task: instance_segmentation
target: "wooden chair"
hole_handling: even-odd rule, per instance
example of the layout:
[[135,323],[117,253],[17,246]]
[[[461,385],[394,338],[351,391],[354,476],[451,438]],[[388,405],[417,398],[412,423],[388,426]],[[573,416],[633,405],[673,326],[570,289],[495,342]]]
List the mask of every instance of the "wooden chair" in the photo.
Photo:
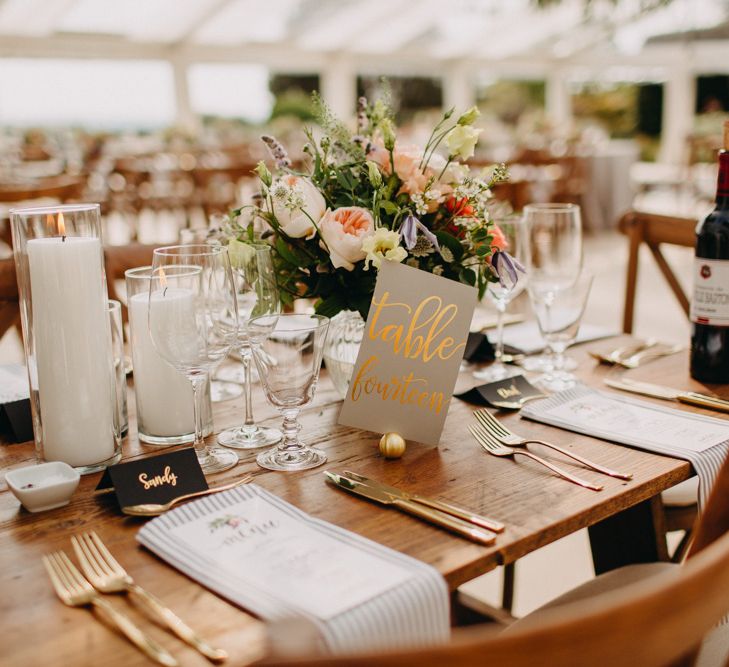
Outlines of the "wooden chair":
[[633,332],[635,299],[637,285],[639,254],[641,244],[647,245],[664,277],[688,318],[689,312],[689,300],[660,249],[662,244],[676,245],[686,247],[695,247],[695,229],[698,222],[694,219],[659,215],[634,211],[630,211],[623,216],[619,222],[619,230],[629,238],[629,253],[623,321],[623,333]]
[[51,198],[63,202],[78,200],[81,196],[86,184],[85,176],[78,176],[63,175],[36,180],[28,184],[8,185],[0,186],[0,202],[12,203],[47,198]]
[[[641,243],[647,245],[664,277],[679,302],[687,317],[689,316],[689,300],[661,251],[661,245],[666,244],[687,247],[694,247],[697,221],[691,218],[673,217],[634,211],[630,211],[623,216],[619,222],[619,230],[629,238],[629,253],[623,321],[623,333],[633,332],[635,300],[637,285],[639,254]],[[683,558],[690,541],[691,530],[696,518],[697,509],[691,482],[687,482],[663,494],[666,532],[684,531],[684,537],[675,552],[673,560],[677,562]]]
[[4,336],[7,331],[14,326],[20,331],[20,318],[18,288],[16,278],[15,260],[11,257],[9,258],[0,259],[0,340]]
[[[129,245],[119,246],[108,246],[104,248],[105,269],[108,291],[110,299],[120,300],[119,296],[118,283],[125,280],[125,271],[131,268],[151,265],[155,246],[134,243]],[[128,313],[126,304],[122,301],[122,318],[124,322],[128,321]]]
[[690,557],[685,565],[662,564],[661,571],[646,577],[633,577],[626,585],[603,592],[597,596],[574,598],[557,606],[550,605],[504,631],[488,626],[456,630],[452,641],[446,645],[412,651],[307,659],[268,659],[267,664],[279,667],[362,667],[369,666],[390,667],[489,667],[532,667],[537,664],[555,667],[613,667],[619,665],[646,667],[688,667],[693,665],[702,639],[729,610],[729,459],[724,464],[697,530]]

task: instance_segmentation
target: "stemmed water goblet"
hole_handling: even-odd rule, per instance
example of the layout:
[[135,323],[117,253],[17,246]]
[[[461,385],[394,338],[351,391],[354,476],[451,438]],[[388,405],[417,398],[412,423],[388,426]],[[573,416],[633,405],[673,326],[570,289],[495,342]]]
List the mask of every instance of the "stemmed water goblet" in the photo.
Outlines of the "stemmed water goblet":
[[152,342],[162,358],[190,381],[193,390],[195,435],[194,445],[202,470],[206,473],[220,472],[237,465],[238,456],[231,450],[206,446],[203,437],[203,410],[204,388],[213,370],[225,357],[236,340],[238,326],[237,301],[227,248],[217,245],[195,244],[154,249],[149,304],[149,328]]
[[265,315],[275,316],[281,312],[280,300],[273,265],[271,247],[266,244],[240,244],[232,260],[232,269],[238,301],[238,315],[239,321],[237,345],[244,371],[245,424],[220,432],[217,443],[233,449],[253,449],[273,445],[281,440],[282,435],[279,429],[257,426],[253,418],[251,369],[252,359],[251,346],[248,331],[248,321],[253,318]]
[[[573,284],[582,269],[583,253],[581,212],[579,205],[568,203],[543,203],[526,205],[524,209],[524,216],[529,226],[530,257],[529,274],[529,284],[541,293]],[[552,352],[549,341],[545,339],[546,349],[544,353],[526,358],[520,363],[527,371],[547,371],[553,363]],[[574,368],[570,359],[564,358],[563,362],[566,367]]]
[[535,381],[538,385],[549,391],[563,391],[576,385],[576,377],[564,367],[564,352],[575,341],[593,281],[593,275],[583,270],[572,283],[556,287],[530,284],[528,290],[532,307],[536,315],[541,332],[554,354],[554,359],[544,374]]
[[504,351],[503,337],[504,315],[509,303],[526,289],[527,273],[524,269],[529,263],[528,225],[522,216],[514,215],[496,222],[505,238],[505,246],[503,252],[496,253],[492,258],[492,264],[499,277],[498,281],[489,283],[486,294],[497,310],[497,320],[496,345],[494,353],[495,361],[489,366],[472,373],[476,379],[488,382],[496,381],[518,374],[520,370],[507,367],[503,361]]
[[326,456],[322,451],[309,447],[299,439],[300,426],[297,415],[303,407],[312,401],[317,385],[325,340],[329,324],[328,318],[318,315],[286,313],[279,315],[266,315],[252,318],[248,323],[248,331],[254,358],[266,397],[283,415],[283,438],[279,444],[259,454],[256,460],[261,467],[272,470],[292,471],[313,468],[326,462]]

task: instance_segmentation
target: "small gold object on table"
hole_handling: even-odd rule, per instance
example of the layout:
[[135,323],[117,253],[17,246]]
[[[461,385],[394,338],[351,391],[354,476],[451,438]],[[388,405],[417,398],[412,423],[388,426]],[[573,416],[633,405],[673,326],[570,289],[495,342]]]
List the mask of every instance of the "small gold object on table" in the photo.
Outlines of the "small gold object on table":
[[379,450],[385,458],[392,459],[400,458],[404,453],[406,449],[406,442],[399,433],[391,432],[383,435],[379,442]]

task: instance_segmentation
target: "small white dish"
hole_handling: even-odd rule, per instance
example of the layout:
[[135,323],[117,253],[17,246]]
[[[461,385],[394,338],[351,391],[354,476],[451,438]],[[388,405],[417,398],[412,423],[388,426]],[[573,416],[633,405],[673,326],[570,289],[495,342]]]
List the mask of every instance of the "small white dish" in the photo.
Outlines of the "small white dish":
[[6,473],[5,479],[11,491],[29,512],[39,512],[64,506],[68,504],[79,483],[80,477],[79,473],[69,465],[63,462],[55,461],[19,468]]

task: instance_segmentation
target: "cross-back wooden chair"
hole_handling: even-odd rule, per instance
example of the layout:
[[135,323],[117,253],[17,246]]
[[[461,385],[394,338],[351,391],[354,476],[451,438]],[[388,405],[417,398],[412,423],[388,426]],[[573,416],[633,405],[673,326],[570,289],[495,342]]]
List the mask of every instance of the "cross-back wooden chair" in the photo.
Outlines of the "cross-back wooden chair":
[[4,336],[7,331],[14,326],[20,331],[20,323],[19,300],[14,259],[11,257],[0,259],[0,340]]
[[118,246],[106,246],[104,249],[105,269],[109,298],[121,301],[122,305],[122,318],[124,322],[128,321],[128,312],[125,302],[120,300],[118,286],[119,282],[125,280],[125,271],[132,268],[151,265],[153,257],[153,251],[156,246],[133,243],[128,245]]
[[[698,527],[689,559],[682,565],[662,564],[659,572],[642,577],[628,576],[622,585],[591,596],[563,596],[562,605],[550,605],[503,631],[487,626],[454,630],[453,640],[446,645],[420,650],[312,659],[271,659],[266,663],[280,667],[442,667],[533,667],[538,664],[553,667],[613,667],[619,665],[642,667],[688,667],[694,665],[701,640],[729,610],[729,458],[723,466]],[[642,566],[629,566],[614,573]]]
[[630,211],[623,216],[619,222],[619,230],[629,238],[629,252],[623,320],[623,333],[633,333],[634,313],[637,284],[640,246],[644,244],[649,248],[661,272],[688,318],[689,312],[689,300],[662,252],[661,245],[666,244],[694,248],[697,219],[659,215],[635,211]]
[[[697,219],[667,216],[635,211],[630,211],[621,218],[618,229],[629,238],[629,254],[627,270],[625,302],[623,317],[623,333],[632,333],[633,329],[640,246],[644,244],[649,248],[661,272],[678,301],[687,317],[689,316],[689,300],[661,250],[663,244],[694,248]],[[663,494],[663,498],[666,532],[684,531],[684,537],[673,556],[677,562],[683,558],[689,543],[691,531],[696,518],[697,507],[691,491],[691,483],[685,483]]]

